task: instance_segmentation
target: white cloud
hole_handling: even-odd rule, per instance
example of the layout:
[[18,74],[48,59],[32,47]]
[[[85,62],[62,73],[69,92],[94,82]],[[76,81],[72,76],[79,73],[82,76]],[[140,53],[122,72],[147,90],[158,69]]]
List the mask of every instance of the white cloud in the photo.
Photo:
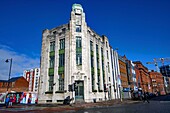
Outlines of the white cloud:
[[12,48],[9,47],[4,45],[0,45],[0,80],[8,80],[9,74],[10,62],[6,63],[6,59],[8,59],[12,58],[12,62],[11,77],[21,76],[22,75],[24,70],[30,69],[34,68],[39,67],[40,61],[40,59],[38,58],[32,58],[24,54],[19,53],[15,52]]

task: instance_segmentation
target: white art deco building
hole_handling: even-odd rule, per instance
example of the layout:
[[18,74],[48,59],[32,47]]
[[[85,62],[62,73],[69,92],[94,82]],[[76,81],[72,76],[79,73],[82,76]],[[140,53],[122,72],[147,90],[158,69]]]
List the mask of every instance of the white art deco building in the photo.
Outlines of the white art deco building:
[[[113,50],[109,44],[109,39],[105,36],[100,36],[91,29],[87,24],[85,20],[85,14],[81,5],[79,4],[73,4],[71,13],[71,17],[69,23],[60,26],[49,30],[47,29],[43,31],[42,38],[41,64],[40,74],[39,95],[39,100],[38,98],[39,103],[58,103],[63,102],[64,99],[69,96],[74,98],[74,102],[93,102],[95,98],[97,101],[104,101],[104,100],[120,98],[119,91],[119,87],[120,83],[118,83],[118,75],[120,74],[119,69],[118,56],[117,52]],[[69,85],[74,84],[74,82],[76,87],[73,92],[69,90]]]

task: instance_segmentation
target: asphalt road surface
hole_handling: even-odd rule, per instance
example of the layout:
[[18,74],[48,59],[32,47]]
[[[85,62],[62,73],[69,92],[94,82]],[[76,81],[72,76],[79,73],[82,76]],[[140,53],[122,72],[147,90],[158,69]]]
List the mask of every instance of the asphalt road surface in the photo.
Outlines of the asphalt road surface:
[[44,107],[28,106],[17,106],[13,108],[7,108],[7,109],[4,107],[0,107],[0,113],[170,113],[170,95],[166,95],[168,96],[161,96],[153,98],[150,101],[149,99],[150,103],[140,101],[138,102],[129,101],[133,103],[126,103],[116,104],[108,106],[99,106],[91,107],[93,106],[76,109],[76,107],[72,107],[66,106],[61,109],[56,109],[59,107],[50,107],[46,106],[44,109]]
[[117,105],[106,107],[102,107],[94,108],[84,109],[77,111],[70,111],[70,113],[72,112],[73,113],[170,113],[170,95],[166,96],[162,96],[153,98],[150,100],[150,103],[144,102],[141,101],[141,102],[133,104],[121,105]]

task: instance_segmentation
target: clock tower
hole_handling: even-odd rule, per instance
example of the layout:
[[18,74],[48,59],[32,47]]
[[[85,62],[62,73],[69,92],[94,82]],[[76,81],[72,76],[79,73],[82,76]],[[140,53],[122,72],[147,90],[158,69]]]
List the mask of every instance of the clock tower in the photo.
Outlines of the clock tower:
[[71,13],[70,26],[71,27],[73,27],[70,29],[75,30],[71,32],[73,32],[84,33],[82,31],[85,24],[86,27],[85,16],[85,12],[84,14],[83,9],[81,5],[79,4],[73,4]]
[[89,56],[90,39],[91,38],[87,37],[87,25],[85,21],[85,14],[81,5],[79,4],[73,4],[72,8],[70,21],[69,24],[70,33],[69,44],[69,64],[70,72],[69,70],[70,79],[70,83],[76,83],[79,88],[78,87],[76,91],[75,89],[75,101],[80,101],[85,100],[89,98],[89,94],[85,92],[87,92],[89,91],[89,87],[87,87],[89,83],[90,69],[89,64],[90,60],[88,54]]

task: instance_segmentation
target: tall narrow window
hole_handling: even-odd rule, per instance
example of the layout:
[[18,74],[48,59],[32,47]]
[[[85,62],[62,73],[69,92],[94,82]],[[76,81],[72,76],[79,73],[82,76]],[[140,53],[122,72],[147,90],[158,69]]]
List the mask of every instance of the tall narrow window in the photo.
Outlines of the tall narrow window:
[[91,79],[92,83],[92,91],[94,91],[95,86],[95,82],[94,73],[91,74],[92,80]]
[[90,41],[90,45],[91,59],[91,76],[92,80],[91,78],[92,91],[93,93],[95,90],[95,82],[94,69],[94,61],[93,48],[93,43],[94,42]]
[[49,59],[49,80],[48,78],[49,88],[48,87],[49,91],[53,91],[53,87],[54,77],[54,71],[55,57],[55,41],[51,41],[53,42],[50,42],[50,46]]
[[91,57],[91,67],[94,67],[94,60],[92,56]]
[[64,91],[64,73],[60,75],[59,76],[59,91]]
[[78,65],[82,65],[82,50],[81,37],[77,36],[76,39],[76,64]]
[[108,72],[110,72],[109,61],[108,63]]
[[97,67],[99,70],[99,58],[97,58]]
[[50,56],[50,68],[54,68],[54,61],[55,57],[54,56]]
[[64,52],[65,46],[65,39],[60,39],[60,44],[59,57],[59,67],[60,67],[64,66],[65,60],[65,50]]
[[108,49],[107,52],[107,59],[109,59],[108,53]]
[[96,43],[96,56],[97,56],[96,60],[97,64],[97,68],[99,69],[99,54],[98,49],[98,45]]
[[101,48],[101,53],[103,56],[103,48]]
[[98,87],[98,91],[100,91],[100,73],[98,73],[98,85],[97,83]]
[[76,32],[81,32],[81,25],[76,25]]
[[112,55],[112,50],[110,49],[111,62],[112,67],[113,69],[113,55],[112,57],[113,53]]
[[60,43],[59,56],[59,61],[58,74],[59,78],[58,76],[58,90],[60,91],[64,91],[64,72],[65,58],[65,39],[60,39]]
[[65,39],[60,39],[60,49],[64,49],[65,47]]
[[94,67],[94,63],[93,50],[93,43],[94,42],[90,41],[90,46],[91,58],[91,67]]
[[65,54],[63,53],[64,54],[59,54],[59,67],[65,66],[64,65],[65,61]]
[[81,48],[82,44],[81,43],[81,37],[80,36],[76,36],[76,48]]
[[55,41],[51,42],[50,43],[50,52],[53,51],[55,51]]
[[49,75],[49,91],[53,91],[53,85],[54,75]]
[[102,61],[102,70],[104,70],[104,59],[103,48],[101,48],[101,53],[102,57],[101,61],[102,59],[101,63]]
[[90,50],[93,51],[93,43],[94,42],[90,41]]
[[96,43],[96,53],[98,53],[98,45]]
[[78,65],[82,65],[82,55],[80,53],[76,53],[76,64]]

